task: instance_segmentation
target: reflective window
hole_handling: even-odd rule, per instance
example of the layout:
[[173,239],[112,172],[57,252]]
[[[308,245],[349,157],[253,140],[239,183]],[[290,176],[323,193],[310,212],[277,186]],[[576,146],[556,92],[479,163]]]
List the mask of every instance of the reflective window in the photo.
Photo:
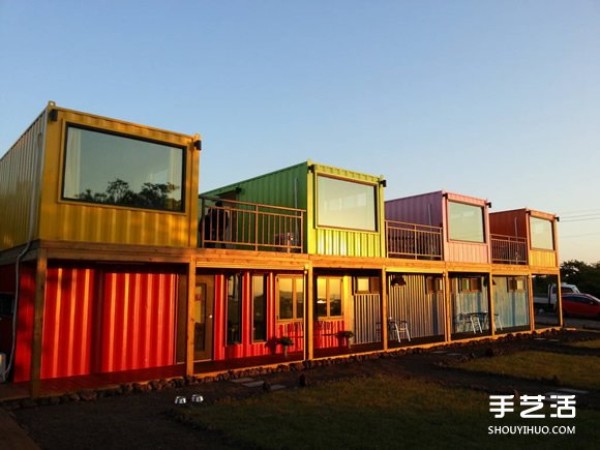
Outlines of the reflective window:
[[317,210],[317,222],[319,226],[336,227],[372,231],[376,231],[376,186],[321,176],[318,176],[317,197],[318,201]]
[[448,202],[449,239],[455,240],[484,243],[484,232],[483,209],[482,207],[453,202]]
[[530,222],[531,244],[532,248],[548,250],[554,250],[554,245],[552,231],[552,221],[530,216]]
[[227,276],[227,344],[229,345],[241,343],[242,329],[242,291],[241,284],[242,278],[241,274],[234,274]]
[[184,177],[183,173],[184,149],[163,144],[86,129],[69,126],[67,130],[65,165],[62,198],[86,202],[124,206],[138,208],[177,211],[183,211],[183,193]]
[[266,292],[266,276],[262,275],[256,275],[252,277],[253,314],[253,341],[265,341],[267,337],[267,322],[266,317],[267,313]]
[[325,317],[342,316],[342,278],[338,277],[318,277],[317,284],[316,312],[318,317]]
[[304,303],[303,278],[299,276],[277,276],[278,296],[278,320],[287,320],[302,319],[304,316]]

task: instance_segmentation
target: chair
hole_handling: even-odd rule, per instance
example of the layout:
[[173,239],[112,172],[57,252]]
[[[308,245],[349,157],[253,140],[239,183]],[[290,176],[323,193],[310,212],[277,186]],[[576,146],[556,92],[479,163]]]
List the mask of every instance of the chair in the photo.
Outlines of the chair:
[[401,333],[405,333],[404,334],[409,342],[411,341],[410,333],[409,331],[408,322],[404,320],[400,321],[396,321],[390,317],[388,320],[388,330],[390,338],[395,335],[397,342],[400,343],[401,341]]
[[480,317],[480,313],[470,313],[469,315],[471,327],[472,327],[474,334],[478,333],[477,332],[477,328],[479,331],[479,333],[483,333]]
[[458,329],[456,331],[468,332],[469,325],[470,326],[474,334],[481,333],[483,332],[479,315],[479,313],[461,313],[457,315],[458,324],[462,330]]
[[502,331],[503,329],[503,325],[499,314],[494,314],[494,331],[497,331],[498,329]]

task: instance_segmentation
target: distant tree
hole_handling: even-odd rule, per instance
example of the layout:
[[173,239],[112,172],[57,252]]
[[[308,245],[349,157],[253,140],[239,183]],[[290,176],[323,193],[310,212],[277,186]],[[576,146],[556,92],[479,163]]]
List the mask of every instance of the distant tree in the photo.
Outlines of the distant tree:
[[597,297],[600,297],[600,262],[592,264],[588,264],[582,261],[576,260],[570,260],[563,263],[560,268],[561,274],[561,280],[564,282],[574,284],[583,292],[591,294]]
[[109,182],[106,190],[108,195],[108,202],[115,204],[131,204],[134,199],[135,195],[129,188],[129,183],[121,179],[117,178],[113,181]]
[[142,185],[142,189],[137,196],[139,200],[138,206],[141,206],[151,208],[165,208],[170,193],[176,189],[175,185],[171,183],[151,183],[147,182]]
[[139,193],[133,192],[130,188],[129,183],[121,179],[117,178],[109,182],[105,192],[92,192],[89,188],[77,195],[78,199],[91,202],[117,205],[132,206],[153,209],[158,209],[179,210],[181,206],[181,201],[173,198],[169,195],[179,187],[171,183],[144,183]]

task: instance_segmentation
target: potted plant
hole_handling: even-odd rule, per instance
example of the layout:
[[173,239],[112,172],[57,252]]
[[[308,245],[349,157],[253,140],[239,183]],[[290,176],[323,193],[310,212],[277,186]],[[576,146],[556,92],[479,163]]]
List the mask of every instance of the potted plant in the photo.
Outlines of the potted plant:
[[283,347],[284,355],[286,357],[287,357],[288,351],[288,347],[293,345],[294,344],[293,340],[289,337],[287,336],[283,336],[279,338],[278,337],[277,343]]
[[352,344],[352,340],[354,336],[354,332],[350,330],[343,330],[338,333],[338,337],[341,339],[344,339],[348,348],[351,348]]

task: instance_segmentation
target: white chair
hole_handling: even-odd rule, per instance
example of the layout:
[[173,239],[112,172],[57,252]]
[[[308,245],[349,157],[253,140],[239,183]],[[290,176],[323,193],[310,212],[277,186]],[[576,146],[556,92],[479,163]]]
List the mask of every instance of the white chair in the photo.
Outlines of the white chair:
[[400,321],[396,321],[390,317],[388,320],[388,330],[390,338],[395,335],[397,342],[400,343],[401,341],[401,333],[405,333],[404,334],[409,342],[411,341],[410,333],[409,331],[408,322],[404,320]]

